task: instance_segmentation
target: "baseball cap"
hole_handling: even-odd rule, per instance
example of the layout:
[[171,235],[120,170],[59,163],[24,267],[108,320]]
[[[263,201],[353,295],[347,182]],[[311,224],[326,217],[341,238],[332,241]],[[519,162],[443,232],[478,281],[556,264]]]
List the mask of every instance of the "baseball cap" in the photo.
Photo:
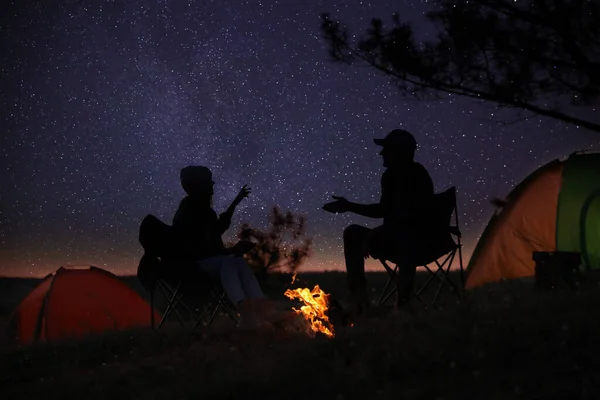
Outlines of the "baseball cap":
[[374,139],[374,143],[380,146],[388,147],[404,147],[414,149],[417,147],[417,142],[412,134],[405,130],[399,129],[395,129],[388,133],[386,137],[382,139]]

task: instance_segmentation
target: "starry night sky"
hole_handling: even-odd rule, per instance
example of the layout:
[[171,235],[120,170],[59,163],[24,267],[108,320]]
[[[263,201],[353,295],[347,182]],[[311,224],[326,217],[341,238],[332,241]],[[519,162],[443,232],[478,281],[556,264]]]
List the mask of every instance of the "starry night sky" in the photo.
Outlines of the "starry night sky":
[[[504,195],[532,170],[553,159],[576,150],[600,146],[598,134],[538,117],[504,126],[496,121],[518,119],[517,111],[497,111],[494,106],[448,96],[444,101],[424,102],[403,98],[386,78],[365,67],[351,67],[331,63],[319,31],[321,12],[330,12],[360,33],[375,15],[386,20],[397,10],[405,21],[420,22],[429,5],[423,1],[195,1],[99,1],[87,6],[65,1],[3,3],[1,22],[0,209],[0,276],[42,276],[66,264],[92,264],[120,274],[134,273],[142,251],[136,239],[141,218],[151,212],[169,223],[184,193],[179,184],[179,169],[191,163],[211,167],[216,182],[214,208],[222,213],[245,183],[253,192],[239,207],[229,233],[234,233],[243,221],[258,227],[266,226],[269,209],[275,205],[306,215],[315,250],[305,268],[323,270],[343,267],[341,233],[352,222],[374,227],[380,222],[351,214],[333,215],[320,210],[334,193],[358,202],[378,202],[382,166],[378,148],[371,140],[399,127],[412,131],[421,146],[416,157],[430,171],[437,190],[457,185],[467,256],[494,210],[489,199]],[[418,35],[426,39],[435,33],[430,25],[420,25]],[[590,108],[579,112],[598,115],[597,109]]]

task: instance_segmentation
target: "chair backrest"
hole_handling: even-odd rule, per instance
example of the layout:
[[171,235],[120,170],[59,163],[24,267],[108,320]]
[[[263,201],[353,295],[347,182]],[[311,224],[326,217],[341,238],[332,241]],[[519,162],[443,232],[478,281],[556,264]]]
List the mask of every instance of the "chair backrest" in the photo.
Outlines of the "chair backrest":
[[173,227],[163,222],[152,214],[148,214],[142,221],[139,231],[139,242],[142,246],[144,250],[144,254],[138,266],[138,271],[137,275],[147,289],[155,286],[157,277],[169,282],[173,282],[180,278],[184,272],[188,271],[190,264],[190,259],[186,256],[176,231]]
[[172,257],[177,256],[180,245],[178,241],[173,227],[163,222],[153,215],[149,213],[142,221],[139,231],[139,242],[144,249],[146,254],[157,257]]
[[440,257],[456,248],[457,244],[452,238],[451,234],[457,235],[457,230],[453,229],[452,222],[452,216],[456,211],[456,187],[451,187],[445,191],[438,193],[434,196],[433,207],[433,217],[430,221],[428,240],[424,243],[426,248],[416,248],[413,256],[415,263],[422,265],[432,262]]
[[438,227],[445,230],[452,226],[452,216],[456,211],[456,189],[454,186],[444,191],[435,195],[434,199],[435,217],[436,225],[439,224]]

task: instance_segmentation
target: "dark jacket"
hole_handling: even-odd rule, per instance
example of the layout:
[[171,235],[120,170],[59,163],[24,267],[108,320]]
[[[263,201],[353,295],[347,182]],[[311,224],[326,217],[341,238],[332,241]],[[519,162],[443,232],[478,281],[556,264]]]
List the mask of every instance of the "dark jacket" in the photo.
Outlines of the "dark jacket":
[[185,197],[181,202],[177,211],[173,219],[173,225],[182,243],[181,244],[185,249],[185,253],[196,260],[224,254],[225,247],[222,240],[221,236],[229,227],[231,223],[231,215],[228,213],[223,213],[218,218],[215,211],[203,201],[199,201],[190,197]]
[[405,165],[388,168],[383,174],[381,180],[381,194],[380,203],[383,215],[384,225],[398,227],[412,227],[426,225],[430,216],[432,204],[434,197],[434,188],[432,180],[427,170],[420,164],[416,162],[412,162]]

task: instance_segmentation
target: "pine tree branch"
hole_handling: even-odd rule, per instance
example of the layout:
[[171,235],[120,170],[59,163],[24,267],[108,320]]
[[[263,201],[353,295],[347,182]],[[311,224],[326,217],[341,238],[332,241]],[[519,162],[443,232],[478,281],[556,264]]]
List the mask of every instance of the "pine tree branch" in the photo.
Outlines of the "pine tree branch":
[[[330,45],[329,52],[334,61],[354,65],[358,61],[388,76],[400,88],[414,96],[419,92],[430,93],[444,92],[450,94],[498,103],[498,105],[526,110],[539,115],[549,117],[560,121],[578,125],[596,132],[600,132],[600,125],[593,122],[579,118],[556,109],[541,106],[523,97],[539,98],[543,94],[565,95],[570,91],[588,96],[593,95],[595,88],[577,86],[554,73],[551,77],[570,90],[558,91],[559,87],[553,87],[551,82],[542,87],[543,79],[528,82],[528,87],[519,87],[519,80],[514,83],[511,79],[511,73],[518,79],[531,79],[529,70],[515,70],[507,69],[503,77],[508,83],[498,85],[490,74],[492,66],[486,53],[481,54],[485,63],[483,67],[471,60],[466,61],[465,70],[467,75],[459,74],[460,70],[448,72],[448,65],[453,62],[461,62],[452,58],[452,53],[444,52],[440,46],[444,43],[441,38],[437,48],[430,47],[426,49],[443,58],[437,60],[422,51],[418,54],[406,53],[402,51],[402,45],[392,42],[399,50],[401,54],[414,58],[405,61],[396,54],[394,59],[385,59],[381,52],[381,48],[387,45],[379,29],[377,33],[379,41],[362,41],[360,46],[355,48],[349,44],[347,31],[329,19],[325,13],[322,28]],[[524,14],[514,6],[507,6],[505,12],[518,15],[520,18],[538,23],[537,17]],[[478,70],[488,77],[488,89],[478,87],[481,83],[476,76]],[[569,61],[564,61],[561,66],[571,68],[576,66],[578,71],[586,72],[584,66],[574,64]],[[406,40],[406,49],[414,47],[410,34],[404,37],[400,35],[400,40]],[[428,72],[419,72],[419,66],[427,66],[434,67]],[[499,1],[479,0],[483,4],[497,5]],[[550,28],[556,28],[551,22],[547,24],[541,21]],[[393,64],[398,63],[400,70],[395,70]],[[560,60],[547,59],[560,65]],[[398,38],[390,33],[391,40]],[[431,64],[422,64],[425,59]],[[543,53],[539,57],[547,57]]]
[[405,75],[400,75],[392,71],[373,61],[369,60],[353,48],[347,45],[347,50],[360,59],[368,63],[374,68],[396,79],[407,82],[413,85],[427,89],[438,90],[448,93],[480,100],[486,100],[517,108],[521,108],[537,114],[553,118],[565,122],[581,126],[596,132],[600,132],[600,124],[596,124],[590,121],[583,120],[556,110],[547,109],[525,102],[519,101],[515,99],[501,99],[487,92],[445,83],[446,82],[432,80],[429,82],[420,81]]

